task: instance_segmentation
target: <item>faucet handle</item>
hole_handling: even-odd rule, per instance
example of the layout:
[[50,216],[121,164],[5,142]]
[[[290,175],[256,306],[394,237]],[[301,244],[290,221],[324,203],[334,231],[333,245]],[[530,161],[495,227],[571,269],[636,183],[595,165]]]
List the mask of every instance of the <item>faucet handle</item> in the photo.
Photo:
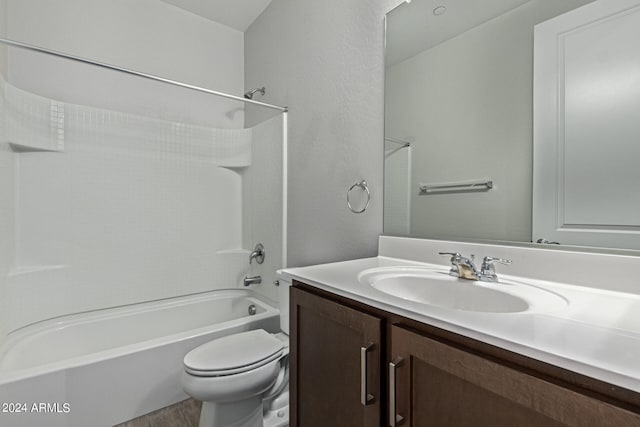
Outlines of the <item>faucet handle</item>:
[[446,252],[439,252],[439,255],[450,255],[451,257],[450,261],[451,263],[451,267],[449,273],[449,275],[456,277],[458,277],[460,273],[459,272],[459,267],[458,267],[462,259],[462,255],[460,253]]
[[437,254],[442,255],[449,255],[451,256],[451,260],[452,264],[454,261],[460,261],[462,257],[463,256],[459,253],[447,252],[440,252]]
[[511,264],[513,260],[499,258],[495,258],[490,256],[485,256],[483,260],[483,263],[490,264],[497,262],[503,264]]
[[249,263],[250,265],[255,258],[258,264],[262,264],[264,262],[265,256],[265,251],[264,246],[260,243],[258,243],[254,248],[249,257]]
[[485,256],[481,268],[481,275],[492,279],[491,281],[497,280],[497,275],[496,277],[494,263],[499,263],[507,265],[512,263],[512,260],[499,258],[495,258],[490,256]]

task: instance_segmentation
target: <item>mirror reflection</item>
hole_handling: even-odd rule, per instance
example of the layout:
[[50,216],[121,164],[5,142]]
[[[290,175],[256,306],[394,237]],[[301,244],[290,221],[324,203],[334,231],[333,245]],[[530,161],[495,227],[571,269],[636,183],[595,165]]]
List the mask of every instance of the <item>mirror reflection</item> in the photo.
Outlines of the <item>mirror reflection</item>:
[[485,0],[412,0],[387,14],[385,104],[385,179],[384,234],[404,235],[439,239],[508,241],[634,249],[640,249],[640,168],[636,167],[640,154],[640,120],[640,55],[636,46],[640,36],[640,0]]

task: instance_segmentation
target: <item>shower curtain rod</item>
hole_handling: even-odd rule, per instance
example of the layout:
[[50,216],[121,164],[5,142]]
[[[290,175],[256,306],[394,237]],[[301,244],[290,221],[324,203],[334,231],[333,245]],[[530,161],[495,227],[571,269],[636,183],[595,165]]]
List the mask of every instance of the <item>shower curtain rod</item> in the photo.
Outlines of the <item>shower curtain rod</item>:
[[409,147],[411,146],[411,143],[407,141],[402,140],[388,137],[385,137],[384,140],[387,141],[399,144],[400,144],[403,146],[400,148]]
[[228,94],[173,80],[150,74],[124,68],[63,53],[33,45],[28,44],[16,41],[10,39],[0,38],[0,43],[10,46],[41,53],[67,59],[108,69],[152,80],[161,82],[180,87],[209,94],[268,108],[274,109],[283,112],[288,112],[288,107],[274,105],[252,100],[242,97]]

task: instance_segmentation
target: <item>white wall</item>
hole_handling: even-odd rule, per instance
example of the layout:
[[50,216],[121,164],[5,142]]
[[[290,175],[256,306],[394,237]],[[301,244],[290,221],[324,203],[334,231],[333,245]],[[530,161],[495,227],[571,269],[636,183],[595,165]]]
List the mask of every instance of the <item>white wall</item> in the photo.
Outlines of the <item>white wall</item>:
[[138,70],[228,92],[238,93],[242,90],[243,38],[242,32],[190,13],[184,10],[156,0],[111,0],[107,1],[93,0],[8,0],[9,36],[17,40]]
[[[386,127],[388,135],[410,135],[413,139],[411,190],[411,235],[438,238],[470,238],[521,241],[531,241],[532,121],[533,25],[588,2],[584,0],[553,2],[534,0],[484,24],[404,61],[387,70],[387,107]],[[488,192],[419,196],[418,185],[485,179],[493,179],[494,189]]]
[[[236,167],[242,165],[219,160],[228,150],[210,151],[222,140],[246,141],[242,113],[237,103],[212,101],[212,97],[80,65],[10,49],[9,80],[13,85],[65,103],[63,150],[59,152],[28,151],[10,155],[17,159],[17,197],[3,190],[2,208],[16,206],[17,249],[14,256],[2,247],[2,268],[10,258],[12,269],[8,285],[0,288],[10,302],[1,325],[7,331],[45,318],[76,312],[226,287],[236,287],[248,269],[248,252],[242,250],[242,178]],[[151,0],[131,1],[68,0],[52,2],[43,0],[8,1],[8,37],[18,40],[239,95],[243,90],[243,34],[161,2]],[[14,91],[17,106],[42,105],[46,114],[50,101]],[[212,132],[180,124],[186,122],[231,129]],[[13,142],[41,147],[30,140]],[[9,116],[21,118],[17,109]],[[11,135],[32,135],[14,131]],[[38,122],[30,116],[27,121]]]
[[[10,150],[5,140],[4,109],[4,88],[0,86],[0,343],[6,332],[6,323],[7,303],[6,294],[7,276],[15,258],[14,241],[14,196],[13,192],[14,186],[14,155]],[[7,23],[7,5],[6,0],[0,0],[0,36],[5,36]],[[5,47],[0,46],[0,82],[5,80],[8,68],[6,51]]]
[[[71,54],[232,94],[243,94],[244,59],[243,54],[243,33],[157,0],[109,0],[62,0],[53,2],[46,0],[8,0],[8,36],[16,40]],[[62,101],[176,120],[182,120],[220,127],[243,127],[243,114],[233,114],[242,104],[146,80],[21,50],[11,49],[12,62],[9,81],[15,85],[38,94]],[[43,69],[48,71],[45,79],[42,73]]]
[[[268,93],[262,99],[268,102],[289,106],[289,153],[288,266],[295,266],[376,255],[377,251],[377,236],[382,232],[383,96],[383,21],[385,13],[401,1],[397,0],[326,0],[274,0],[271,4],[245,33],[245,89],[266,85]],[[346,208],[346,191],[352,184],[363,179],[368,181],[372,195],[371,205],[364,214],[355,215]]]

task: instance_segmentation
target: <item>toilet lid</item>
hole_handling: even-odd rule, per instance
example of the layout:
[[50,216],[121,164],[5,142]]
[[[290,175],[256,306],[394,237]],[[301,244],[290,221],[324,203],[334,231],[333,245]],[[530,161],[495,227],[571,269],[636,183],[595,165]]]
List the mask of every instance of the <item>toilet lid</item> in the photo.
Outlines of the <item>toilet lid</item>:
[[282,341],[261,329],[226,336],[206,343],[190,351],[184,358],[184,363],[186,371],[192,374],[200,376],[210,376],[227,375],[247,371],[258,367],[278,358],[283,352],[284,345]]

